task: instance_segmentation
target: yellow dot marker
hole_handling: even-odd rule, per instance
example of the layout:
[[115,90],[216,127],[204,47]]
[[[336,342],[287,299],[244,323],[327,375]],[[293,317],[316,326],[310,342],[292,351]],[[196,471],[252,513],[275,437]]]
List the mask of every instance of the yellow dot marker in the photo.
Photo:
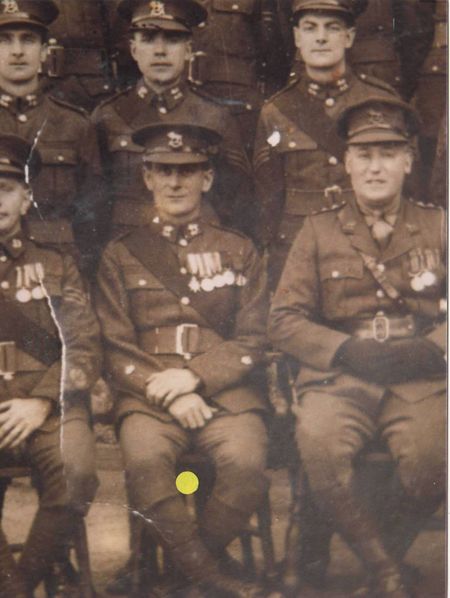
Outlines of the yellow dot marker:
[[192,495],[198,490],[199,486],[199,480],[196,474],[190,471],[186,471],[179,474],[176,479],[176,485],[177,489],[181,494],[186,495]]

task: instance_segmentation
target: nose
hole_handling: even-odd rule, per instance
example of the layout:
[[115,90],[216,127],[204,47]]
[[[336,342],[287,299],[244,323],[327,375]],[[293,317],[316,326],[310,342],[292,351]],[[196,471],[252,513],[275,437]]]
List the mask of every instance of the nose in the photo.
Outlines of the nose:
[[326,27],[322,24],[317,27],[316,32],[316,40],[318,43],[323,44],[327,42],[328,40],[328,31]]
[[154,50],[155,54],[160,55],[165,55],[167,51],[167,46],[165,37],[160,33],[159,32],[154,39]]
[[370,158],[369,167],[370,172],[375,173],[376,173],[380,172],[381,168],[381,162],[379,154],[375,151],[371,156]]
[[170,187],[170,188],[175,189],[180,187],[180,182],[181,178],[178,169],[174,168],[173,168],[170,173],[169,177],[168,178],[168,183]]
[[11,49],[14,56],[19,56],[23,54],[23,46],[22,41],[18,39],[14,39],[12,42],[11,47],[12,45]]

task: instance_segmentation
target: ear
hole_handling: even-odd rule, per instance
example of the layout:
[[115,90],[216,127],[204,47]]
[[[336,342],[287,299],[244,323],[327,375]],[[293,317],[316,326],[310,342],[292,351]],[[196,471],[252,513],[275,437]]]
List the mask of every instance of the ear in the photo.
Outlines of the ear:
[[40,60],[41,64],[44,64],[46,62],[48,54],[48,45],[45,43],[43,43],[40,52]]
[[301,33],[299,25],[293,27],[293,29],[295,46],[299,49],[301,46]]
[[351,27],[347,29],[346,36],[346,43],[345,45],[346,49],[350,49],[353,45],[355,39],[356,33],[356,29],[355,27]]
[[20,212],[21,216],[25,216],[30,208],[32,203],[32,192],[30,188],[25,188],[24,191],[24,199],[21,206]]
[[346,172],[346,173],[350,175],[351,165],[351,156],[350,151],[348,148],[345,153],[344,160],[344,164]]
[[134,60],[136,60],[136,41],[134,37],[129,40],[130,48],[130,53]]
[[153,191],[153,173],[151,167],[148,168],[144,166],[143,171],[143,179],[146,186],[149,191]]
[[211,189],[214,179],[214,172],[212,168],[209,168],[203,172],[203,180],[202,189],[203,193],[207,193]]
[[193,53],[192,46],[192,40],[190,39],[186,42],[185,57],[185,61],[188,62],[192,59],[192,51]]
[[404,169],[406,175],[411,174],[414,161],[414,156],[412,148],[408,148],[406,151],[405,161],[405,165]]

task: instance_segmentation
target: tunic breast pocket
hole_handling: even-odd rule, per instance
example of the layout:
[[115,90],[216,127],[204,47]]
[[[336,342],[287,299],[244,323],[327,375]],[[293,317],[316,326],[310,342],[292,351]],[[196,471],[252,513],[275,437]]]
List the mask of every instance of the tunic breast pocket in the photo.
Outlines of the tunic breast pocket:
[[[42,169],[39,175],[38,180],[39,191],[38,198],[43,200],[47,199],[48,203],[57,209],[71,204],[78,189],[77,173],[78,159],[76,151],[69,147],[56,147],[47,146],[38,148],[42,159]],[[64,216],[64,214],[58,211],[58,216]]]
[[142,163],[143,149],[132,142],[131,135],[126,134],[122,135],[116,135],[108,137],[108,150],[110,162],[111,175],[116,182],[119,181],[125,186],[132,184],[136,185],[136,181],[141,181],[142,177]]
[[130,317],[139,329],[142,329],[159,325],[164,317],[165,313],[170,307],[170,301],[168,297],[166,288],[157,280],[151,274],[144,271],[132,270],[125,273],[125,285],[130,303]]
[[342,260],[329,261],[320,266],[320,277],[322,310],[323,316],[327,319],[336,319],[356,315],[358,301],[361,302],[361,296],[364,291],[363,284],[364,266],[362,260]]

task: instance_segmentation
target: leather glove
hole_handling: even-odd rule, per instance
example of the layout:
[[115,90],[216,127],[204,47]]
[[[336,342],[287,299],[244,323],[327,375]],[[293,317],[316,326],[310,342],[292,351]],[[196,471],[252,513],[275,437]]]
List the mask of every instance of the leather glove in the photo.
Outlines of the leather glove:
[[382,385],[388,385],[406,382],[422,378],[430,378],[440,375],[445,375],[446,369],[446,364],[443,353],[440,348],[426,338],[416,338],[403,339],[385,343],[380,343],[374,340],[363,340],[355,338],[349,339],[338,349],[333,363],[359,378]]

